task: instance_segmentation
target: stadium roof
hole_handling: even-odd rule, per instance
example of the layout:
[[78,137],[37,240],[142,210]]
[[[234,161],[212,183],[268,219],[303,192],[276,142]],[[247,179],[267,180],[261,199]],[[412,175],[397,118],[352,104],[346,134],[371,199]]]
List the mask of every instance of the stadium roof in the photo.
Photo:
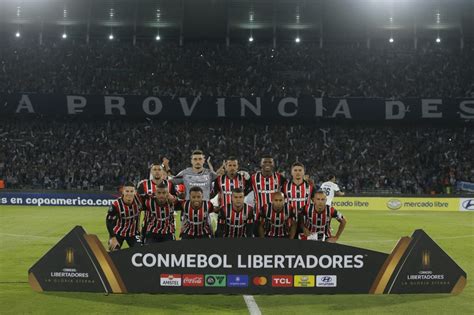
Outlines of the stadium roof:
[[0,4],[0,23],[4,25],[3,30],[12,34],[17,31],[33,34],[42,31],[45,37],[56,36],[66,31],[70,37],[81,37],[89,34],[91,38],[103,38],[112,32],[121,38],[132,38],[135,34],[138,39],[154,38],[158,33],[164,38],[179,38],[181,34],[184,39],[225,39],[227,34],[231,40],[247,39],[251,35],[257,39],[271,41],[274,35],[279,40],[293,40],[297,35],[303,40],[317,40],[321,36],[326,39],[343,39],[386,38],[390,36],[409,39],[416,33],[418,38],[432,38],[438,34],[450,38],[474,38],[474,1],[470,0],[275,0],[2,0]]

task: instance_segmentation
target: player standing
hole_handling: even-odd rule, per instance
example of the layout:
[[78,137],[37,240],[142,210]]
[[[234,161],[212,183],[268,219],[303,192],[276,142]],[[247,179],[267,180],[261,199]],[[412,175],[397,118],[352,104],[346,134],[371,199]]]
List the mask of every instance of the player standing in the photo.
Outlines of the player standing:
[[137,189],[139,195],[143,198],[153,198],[156,190],[156,186],[161,183],[164,183],[167,187],[168,192],[176,197],[176,191],[173,184],[167,180],[167,172],[163,164],[153,163],[150,169],[150,179],[145,179],[139,182]]
[[313,191],[314,187],[310,182],[304,179],[305,175],[305,168],[303,164],[299,162],[294,162],[291,168],[292,179],[286,181],[283,187],[283,192],[285,196],[288,203],[295,209],[301,209],[307,204],[311,202],[311,195]]
[[244,193],[249,189],[249,181],[247,181],[243,175],[238,173],[239,167],[238,159],[232,156],[228,157],[224,163],[225,174],[218,176],[214,183],[214,193],[219,194],[219,205],[224,208],[232,202],[233,191],[238,188],[242,189]]
[[335,183],[336,179],[335,175],[329,175],[326,182],[322,183],[320,189],[326,194],[327,198],[327,205],[332,206],[332,202],[335,196],[343,196],[346,194],[343,192],[341,192],[339,186]]
[[279,173],[274,171],[275,164],[273,158],[267,155],[262,157],[261,162],[261,170],[251,175],[251,183],[252,189],[254,193],[254,208],[257,213],[256,219],[258,219],[258,212],[261,207],[271,202],[273,193],[281,191],[282,186],[286,179]]
[[[297,220],[299,217],[298,212],[307,204],[311,202],[311,196],[314,189],[314,183],[310,180],[305,180],[305,168],[303,164],[299,162],[295,162],[291,167],[291,181],[289,180],[286,181],[283,186],[283,192],[285,196],[287,204],[288,202],[296,212],[295,215]],[[303,232],[301,229],[299,224],[297,224],[297,235]]]
[[[150,179],[145,179],[141,181],[138,185],[137,189],[138,193],[141,198],[143,203],[148,200],[153,199],[155,196],[156,190],[158,185],[163,184],[167,187],[167,191],[172,197],[176,198],[177,193],[173,184],[171,181],[167,180],[168,174],[166,169],[170,170],[168,165],[169,159],[164,158],[162,164],[156,163],[152,163],[150,170]],[[148,216],[150,213],[149,211],[145,211],[145,215],[143,220],[142,229],[142,240],[146,240],[146,227],[148,224]]]
[[207,201],[210,200],[210,196],[212,184],[217,177],[216,173],[208,169],[204,168],[205,156],[201,150],[196,150],[192,152],[191,161],[192,167],[187,168],[178,173],[171,181],[174,184],[184,184],[185,188],[185,199],[189,201],[190,195],[190,191],[192,187],[201,187],[203,195],[203,199]]
[[161,183],[156,186],[155,196],[152,198],[147,198],[144,202],[144,207],[147,214],[147,220],[144,229],[145,239],[147,244],[161,242],[175,239],[175,229],[174,212],[177,202],[176,198],[169,193],[167,184]]

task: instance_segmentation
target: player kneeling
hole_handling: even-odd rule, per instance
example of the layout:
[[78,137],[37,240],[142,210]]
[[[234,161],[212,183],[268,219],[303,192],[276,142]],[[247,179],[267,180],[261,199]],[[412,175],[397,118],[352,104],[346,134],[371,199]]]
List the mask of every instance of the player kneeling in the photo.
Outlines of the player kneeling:
[[181,238],[184,239],[189,239],[210,238],[212,234],[210,224],[209,215],[214,209],[211,202],[203,200],[203,190],[199,187],[192,187],[189,191],[190,200],[183,202],[181,215],[182,219]]
[[271,202],[261,207],[259,219],[259,237],[278,238],[288,238],[293,239],[296,233],[296,218],[293,209],[289,204],[284,202],[284,196],[282,192],[276,192],[272,194]]
[[[346,223],[346,219],[333,207],[329,205],[326,205],[326,194],[321,190],[314,192],[311,197],[312,203],[306,205],[300,212],[300,216],[299,221],[303,229],[303,235],[302,239],[306,238],[309,240],[325,241],[333,243],[337,242],[345,227]],[[335,236],[331,236],[331,229],[330,224],[333,217],[339,222],[338,230]]]
[[144,206],[146,213],[147,223],[144,228],[145,228],[144,234],[146,235],[145,239],[147,244],[152,243],[156,243],[170,240],[174,240],[175,228],[174,214],[175,206],[177,202],[175,197],[168,192],[168,185],[164,183],[161,183],[156,186],[156,190],[153,197],[145,200]]
[[106,219],[106,224],[109,234],[109,250],[116,250],[120,249],[125,239],[129,247],[133,247],[136,243],[140,243],[139,219],[142,205],[136,193],[135,187],[133,183],[126,183],[122,189],[122,196],[113,202],[108,211]]
[[243,188],[236,188],[232,190],[231,203],[228,203],[220,209],[218,217],[218,225],[216,233],[216,237],[236,238],[247,237],[253,237],[253,226],[254,220],[252,207],[244,203],[245,194]]

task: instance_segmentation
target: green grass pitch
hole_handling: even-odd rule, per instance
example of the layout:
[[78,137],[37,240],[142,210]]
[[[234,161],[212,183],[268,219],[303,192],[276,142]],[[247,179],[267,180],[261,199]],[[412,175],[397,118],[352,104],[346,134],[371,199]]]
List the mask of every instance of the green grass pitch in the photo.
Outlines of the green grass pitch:
[[[43,313],[41,314],[114,313],[151,314],[164,313],[186,314],[193,313],[248,313],[243,297],[238,295],[154,295],[142,294],[110,295],[86,293],[38,293],[31,290],[27,282],[27,270],[38,259],[75,225],[82,225],[88,233],[98,235],[105,245],[107,236],[105,225],[106,208],[94,207],[44,207],[0,206],[0,314],[6,314]],[[443,294],[401,295],[374,296],[370,295],[322,295],[254,296],[262,314],[312,314],[326,312],[373,314],[391,313],[402,314],[474,314],[474,290],[471,279],[474,275],[474,213],[458,212],[397,212],[375,211],[349,211],[344,214],[349,222],[340,242],[346,244],[389,253],[401,236],[410,235],[417,228],[423,228],[468,274],[467,286],[462,294],[456,296]]]

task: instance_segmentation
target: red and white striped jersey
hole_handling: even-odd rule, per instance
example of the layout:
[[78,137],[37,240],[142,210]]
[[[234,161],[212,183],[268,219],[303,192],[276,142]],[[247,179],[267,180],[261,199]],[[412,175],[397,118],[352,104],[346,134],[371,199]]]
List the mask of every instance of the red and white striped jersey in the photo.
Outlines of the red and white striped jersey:
[[148,199],[144,202],[147,220],[146,223],[146,233],[162,234],[163,235],[170,234],[174,236],[175,230],[174,209],[174,205],[167,202],[163,205],[159,205],[156,198],[151,198],[153,199]]
[[295,220],[295,214],[293,208],[289,204],[285,203],[283,209],[280,211],[276,211],[271,203],[262,207],[260,213],[260,221],[264,221],[264,229],[265,237],[289,237],[290,228],[292,224]]
[[[139,195],[143,198],[154,198],[154,195],[156,191],[156,187],[157,185],[153,180],[147,179],[143,179],[145,180],[140,181],[137,187],[137,191]],[[176,195],[176,191],[173,184],[169,181],[167,180],[163,180],[163,182],[168,188],[168,192],[172,195]]]
[[240,174],[236,174],[235,178],[231,178],[224,174],[216,178],[214,188],[214,193],[219,194],[220,202],[220,207],[224,207],[231,203],[232,197],[232,193],[233,189],[238,188],[242,188],[245,192],[247,188],[247,182],[244,177]]
[[308,229],[311,234],[317,234],[317,240],[325,241],[327,238],[331,237],[331,232],[330,223],[332,218],[336,218],[339,222],[343,217],[341,213],[337,211],[333,206],[326,205],[322,212],[317,212],[316,207],[313,203],[310,203],[305,206],[301,212],[304,227]]
[[292,206],[295,211],[298,211],[311,202],[311,195],[314,188],[309,182],[305,181],[298,185],[297,185],[292,181],[286,181],[283,187],[283,192],[285,196],[287,202]]
[[253,235],[253,225],[254,221],[253,208],[245,203],[243,209],[239,211],[236,210],[230,202],[226,207],[222,207],[219,213],[218,220],[219,227],[218,228],[218,233],[220,233],[222,237],[235,238],[247,237],[249,235]]
[[284,181],[284,177],[279,173],[275,171],[270,177],[266,177],[259,171],[251,176],[251,183],[254,194],[255,203],[254,208],[256,212],[256,219],[258,219],[259,214],[258,210],[263,206],[271,203],[271,197],[274,192],[282,191],[281,190]]
[[[144,202],[149,199],[154,199],[157,185],[153,180],[148,179],[144,179],[138,184],[137,191],[138,195],[142,198],[142,202]],[[171,182],[167,180],[163,180],[163,183],[168,187],[168,191],[171,195],[176,196],[176,191],[174,186]],[[148,215],[151,214],[147,211],[146,210],[143,223],[145,228],[148,224]]]
[[114,201],[110,207],[107,214],[107,221],[113,223],[109,232],[110,236],[134,237],[139,234],[139,223],[140,213],[142,206],[138,196],[136,195],[131,205],[126,204],[121,197]]
[[204,236],[211,235],[211,228],[209,224],[209,213],[213,211],[213,205],[208,201],[203,201],[201,207],[198,209],[194,209],[191,205],[191,201],[185,201],[182,207],[183,209],[181,214],[182,222],[181,235],[185,235],[193,237],[199,237]]

